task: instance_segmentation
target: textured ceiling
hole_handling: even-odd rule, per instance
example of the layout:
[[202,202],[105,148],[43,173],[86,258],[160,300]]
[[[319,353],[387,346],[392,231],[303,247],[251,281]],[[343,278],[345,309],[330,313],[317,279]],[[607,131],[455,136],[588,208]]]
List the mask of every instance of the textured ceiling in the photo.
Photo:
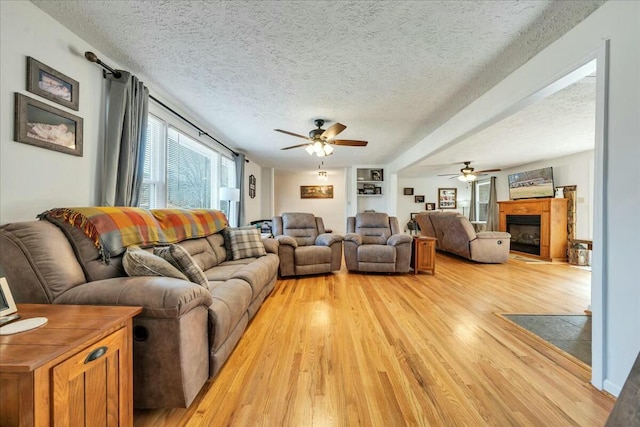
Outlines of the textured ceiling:
[[478,170],[500,168],[505,169],[526,163],[558,157],[594,149],[595,139],[596,82],[595,76],[589,76],[523,109],[445,150],[432,155],[404,171],[401,175],[417,177],[442,173],[457,173],[464,166],[463,161],[473,161],[471,166]]
[[348,126],[339,138],[369,140],[367,148],[336,147],[335,154],[323,160],[327,168],[361,164],[385,164],[417,142],[595,10],[603,1],[255,1],[51,1],[32,2],[125,68],[148,79],[148,85],[162,89],[204,125],[207,131],[262,165],[283,168],[317,168],[320,160],[307,154],[302,148],[280,152],[280,148],[305,141],[272,131],[275,127],[305,135],[313,126],[314,117]]

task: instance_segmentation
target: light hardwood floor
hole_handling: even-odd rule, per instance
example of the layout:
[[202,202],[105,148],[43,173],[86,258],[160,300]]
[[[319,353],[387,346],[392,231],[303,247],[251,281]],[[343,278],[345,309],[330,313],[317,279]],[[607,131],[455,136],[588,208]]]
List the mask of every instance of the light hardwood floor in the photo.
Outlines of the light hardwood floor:
[[136,426],[387,426],[603,426],[615,400],[589,385],[590,369],[541,342],[497,314],[504,313],[582,313],[589,303],[590,273],[566,265],[532,264],[511,260],[505,265],[477,264],[438,253],[435,276],[352,274],[344,270],[336,274],[278,281],[275,289],[258,313],[220,374],[206,385],[189,409],[136,410]]

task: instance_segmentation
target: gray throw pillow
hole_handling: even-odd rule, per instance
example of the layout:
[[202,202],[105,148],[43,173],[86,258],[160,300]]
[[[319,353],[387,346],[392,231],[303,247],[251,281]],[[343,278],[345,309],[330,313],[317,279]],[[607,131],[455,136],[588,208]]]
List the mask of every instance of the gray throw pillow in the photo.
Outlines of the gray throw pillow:
[[253,228],[251,229],[232,229],[230,232],[230,240],[233,256],[233,260],[235,260],[252,257],[258,257],[266,255],[266,251],[259,232],[257,228]]
[[221,231],[224,238],[224,242],[226,253],[226,260],[229,261],[234,259],[232,249],[230,236],[232,231],[237,230],[257,230],[257,226],[245,226],[237,228],[227,227]]
[[185,280],[189,280],[184,274],[170,263],[164,259],[140,248],[139,246],[134,245],[127,248],[122,260],[123,266],[128,276],[152,276],[171,277]]
[[154,254],[164,259],[180,270],[191,282],[196,283],[208,289],[209,289],[208,281],[203,271],[195,262],[188,252],[182,246],[175,244],[167,246],[157,247],[154,248]]

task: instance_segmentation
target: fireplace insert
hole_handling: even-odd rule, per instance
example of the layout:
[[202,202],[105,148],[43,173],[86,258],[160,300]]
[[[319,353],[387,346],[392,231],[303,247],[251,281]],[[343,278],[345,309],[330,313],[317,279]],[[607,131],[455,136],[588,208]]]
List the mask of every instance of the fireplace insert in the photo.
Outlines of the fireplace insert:
[[506,220],[507,232],[511,234],[511,250],[527,253],[535,255],[540,255],[540,229],[541,219],[540,215],[506,215]]

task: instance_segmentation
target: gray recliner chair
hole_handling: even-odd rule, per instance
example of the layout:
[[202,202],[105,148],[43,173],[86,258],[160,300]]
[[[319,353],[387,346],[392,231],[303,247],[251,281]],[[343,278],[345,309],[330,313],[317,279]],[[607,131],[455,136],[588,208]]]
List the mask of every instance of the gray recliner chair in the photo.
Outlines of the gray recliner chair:
[[325,233],[323,219],[310,213],[283,213],[282,216],[276,216],[272,218],[272,231],[275,239],[279,240],[279,254],[280,262],[279,271],[281,277],[302,275],[327,273],[340,270],[342,262],[342,245],[343,237],[336,234]]
[[398,221],[396,217],[390,217],[385,213],[376,213],[366,212],[347,219],[347,231],[344,242],[345,261],[348,271],[373,272],[393,272],[404,273],[410,271],[412,236],[402,234]]

